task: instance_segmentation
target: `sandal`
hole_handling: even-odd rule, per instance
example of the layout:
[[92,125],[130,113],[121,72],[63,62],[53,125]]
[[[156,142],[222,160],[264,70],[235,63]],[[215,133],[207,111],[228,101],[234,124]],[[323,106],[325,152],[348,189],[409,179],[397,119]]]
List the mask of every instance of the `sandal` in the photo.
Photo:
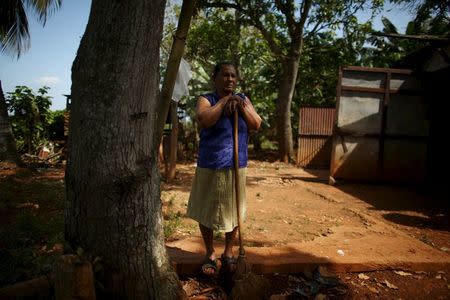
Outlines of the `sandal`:
[[222,255],[221,257],[222,267],[225,273],[233,273],[236,271],[237,267],[237,259],[234,257],[228,257],[223,254]]
[[[212,276],[216,275],[218,269],[217,260],[213,260],[209,258],[205,258],[201,268],[202,268],[202,272],[203,274],[208,276]],[[210,273],[209,274],[208,269],[212,269],[214,271]]]

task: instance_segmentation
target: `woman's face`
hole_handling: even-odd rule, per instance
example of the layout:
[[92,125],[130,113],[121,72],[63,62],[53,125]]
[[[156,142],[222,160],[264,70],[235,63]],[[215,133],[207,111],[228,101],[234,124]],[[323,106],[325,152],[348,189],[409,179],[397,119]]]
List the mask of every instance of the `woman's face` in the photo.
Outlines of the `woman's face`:
[[234,90],[236,86],[237,78],[236,70],[235,70],[234,66],[230,65],[222,65],[219,73],[215,76],[214,81],[216,90],[220,93],[223,94],[227,95],[231,94]]

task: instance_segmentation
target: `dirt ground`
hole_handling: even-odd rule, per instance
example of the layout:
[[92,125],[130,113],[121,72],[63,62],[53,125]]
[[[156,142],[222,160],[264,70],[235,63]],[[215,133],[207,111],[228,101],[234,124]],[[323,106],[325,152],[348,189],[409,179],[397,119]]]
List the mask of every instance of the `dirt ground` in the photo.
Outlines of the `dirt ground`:
[[[376,227],[378,223],[401,231],[417,240],[443,252],[450,252],[450,223],[448,201],[444,196],[430,195],[424,188],[378,185],[348,184],[327,185],[328,174],[326,170],[302,170],[292,165],[275,162],[249,161],[247,188],[248,214],[245,224],[245,246],[250,247],[275,247],[294,242],[305,242],[332,235],[345,241],[362,231],[348,229]],[[340,273],[329,275],[338,280],[339,284],[315,286],[316,282],[311,274],[274,274],[267,276],[272,284],[271,291],[272,299],[325,299],[329,298],[348,299],[421,299],[428,297],[435,299],[450,299],[450,284],[448,271],[438,270],[431,272],[417,271],[411,272],[384,269],[365,273]],[[190,186],[195,168],[195,163],[178,165],[177,179],[171,184],[162,183],[162,198],[166,215],[178,215],[178,225],[168,240],[172,241],[200,235],[197,224],[184,216],[189,195]],[[222,298],[218,283],[201,277],[194,278],[190,277],[183,281],[193,299],[218,299]],[[317,289],[312,295],[305,296],[312,282]],[[216,240],[221,240],[224,236],[217,233]]]
[[[342,229],[374,227],[379,222],[401,231],[443,253],[450,252],[450,223],[448,198],[429,194],[426,190],[413,187],[349,184],[327,185],[327,170],[316,170],[304,171],[292,165],[275,162],[251,160],[249,164],[247,182],[248,213],[244,228],[246,235],[245,245],[249,247],[272,247],[294,242],[302,243],[330,236],[336,236],[343,240],[357,234],[358,230],[348,231]],[[385,269],[362,273],[358,272],[331,273],[325,269],[296,274],[265,274],[271,285],[267,296],[274,299],[450,299],[450,276],[448,270],[421,271],[389,270]],[[16,216],[22,216],[21,210],[28,210],[33,213],[23,215],[22,222],[26,225],[29,216],[56,217],[62,218],[63,208],[61,203],[64,196],[64,169],[41,169],[37,171],[21,171],[20,176],[13,171],[3,169],[0,173],[0,196],[14,198],[14,208],[9,203],[0,205],[0,225],[7,233],[6,226],[14,224]],[[195,167],[194,163],[190,162],[177,165],[177,176],[173,183],[162,182],[161,195],[165,220],[165,234],[168,242],[180,240],[201,235],[194,221],[184,217]],[[184,289],[191,299],[226,299],[224,289],[219,280],[197,276],[181,276]],[[35,258],[37,253],[45,253],[46,257],[62,252],[49,237],[50,233],[55,236],[54,242],[61,238],[60,231],[34,226],[42,233],[39,237],[21,237],[20,245],[32,245],[38,252],[34,251],[29,254]],[[15,280],[21,281],[37,274],[25,269]],[[1,253],[18,254],[5,247],[5,240],[0,240]],[[39,183],[43,183],[39,188],[45,188],[45,195],[33,187]],[[57,218],[55,224],[63,229],[63,224]],[[223,235],[217,234],[216,239],[222,239]]]

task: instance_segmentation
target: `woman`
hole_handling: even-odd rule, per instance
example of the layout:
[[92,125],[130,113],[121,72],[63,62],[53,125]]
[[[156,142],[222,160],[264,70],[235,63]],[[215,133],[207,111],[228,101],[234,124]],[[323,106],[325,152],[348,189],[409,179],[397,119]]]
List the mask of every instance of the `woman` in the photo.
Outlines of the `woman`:
[[234,271],[236,261],[233,255],[233,244],[236,236],[238,220],[235,197],[234,185],[233,136],[233,112],[238,109],[239,117],[238,133],[239,141],[239,181],[241,185],[241,210],[245,215],[245,181],[247,161],[247,152],[248,132],[252,130],[258,130],[261,124],[261,119],[248,98],[243,94],[235,94],[237,79],[236,67],[231,62],[221,62],[216,65],[213,72],[214,92],[200,96],[197,103],[197,119],[201,128],[198,159],[196,172],[191,192],[187,211],[187,215],[198,222],[206,250],[206,255],[202,268],[203,273],[207,275],[215,275],[218,269],[217,264],[217,259],[213,243],[213,236],[214,230],[225,231],[225,248],[221,258],[223,267],[228,271]]

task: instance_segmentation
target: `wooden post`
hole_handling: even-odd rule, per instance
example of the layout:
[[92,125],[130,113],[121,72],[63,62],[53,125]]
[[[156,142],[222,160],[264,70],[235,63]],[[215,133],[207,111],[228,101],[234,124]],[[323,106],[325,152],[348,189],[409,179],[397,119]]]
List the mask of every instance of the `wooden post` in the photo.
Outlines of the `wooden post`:
[[63,255],[56,261],[54,269],[54,280],[55,296],[56,300],[95,300],[96,298],[94,283],[94,278],[91,263],[85,260],[82,260],[79,256],[73,255]]

